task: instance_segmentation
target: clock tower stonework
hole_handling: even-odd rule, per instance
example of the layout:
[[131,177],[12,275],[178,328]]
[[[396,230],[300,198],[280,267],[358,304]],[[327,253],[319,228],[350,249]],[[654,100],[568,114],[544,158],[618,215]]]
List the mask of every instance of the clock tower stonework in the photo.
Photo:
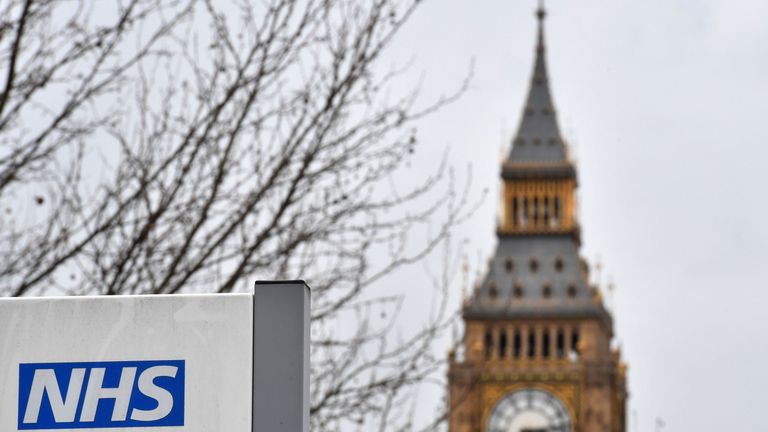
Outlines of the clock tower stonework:
[[487,270],[463,306],[465,333],[460,350],[449,353],[449,432],[625,432],[626,370],[619,350],[612,347],[613,323],[611,314],[604,306],[598,289],[590,284],[589,265],[580,255],[580,230],[576,215],[577,173],[559,129],[551,95],[545,59],[544,29],[545,11],[540,7],[537,13],[539,23],[534,70],[520,125],[509,152],[501,166],[503,208],[497,230],[498,244]]

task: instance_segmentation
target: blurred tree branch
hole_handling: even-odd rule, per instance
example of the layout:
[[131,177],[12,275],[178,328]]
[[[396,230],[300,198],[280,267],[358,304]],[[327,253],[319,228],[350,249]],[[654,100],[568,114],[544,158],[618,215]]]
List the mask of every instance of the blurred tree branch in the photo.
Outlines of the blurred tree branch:
[[419,262],[444,243],[452,229],[473,210],[467,201],[468,186],[458,188],[444,159],[417,184],[407,184],[399,177],[418,145],[415,123],[459,96],[463,89],[420,108],[417,91],[395,98],[388,94],[401,71],[381,72],[381,55],[418,6],[419,1],[291,0],[239,1],[223,4],[209,0],[152,0],[96,1],[12,0],[0,6],[0,196],[0,294],[14,296],[49,294],[153,294],[244,291],[256,277],[267,279],[304,278],[313,288],[312,422],[314,430],[339,430],[346,424],[388,430],[412,429],[407,400],[414,386],[431,376],[442,360],[431,355],[432,344],[453,319],[445,306],[445,281],[437,284],[435,309],[420,328],[403,337],[396,324],[403,297],[376,291],[382,280],[403,266]]

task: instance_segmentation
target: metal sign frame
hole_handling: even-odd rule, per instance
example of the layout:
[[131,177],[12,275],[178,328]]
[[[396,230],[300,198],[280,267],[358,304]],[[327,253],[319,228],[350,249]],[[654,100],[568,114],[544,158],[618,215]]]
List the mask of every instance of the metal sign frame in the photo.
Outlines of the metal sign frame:
[[0,430],[78,429],[83,431],[142,430],[161,432],[175,424],[191,432],[204,432],[222,428],[232,432],[309,432],[309,376],[310,288],[302,281],[256,282],[253,294],[225,294],[0,298]]
[[260,390],[253,393],[253,432],[309,432],[309,376],[310,290],[304,281],[287,281],[283,282],[256,282],[254,293],[254,353],[253,388]]

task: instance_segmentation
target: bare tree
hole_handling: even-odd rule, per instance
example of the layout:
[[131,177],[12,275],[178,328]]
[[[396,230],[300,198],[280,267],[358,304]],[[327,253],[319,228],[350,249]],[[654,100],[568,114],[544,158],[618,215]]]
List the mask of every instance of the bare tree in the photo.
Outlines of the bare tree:
[[312,429],[412,430],[409,399],[415,386],[431,376],[442,360],[432,355],[432,344],[451,319],[444,302],[447,279],[436,278],[435,306],[418,329],[406,334],[396,324],[403,298],[381,288],[386,277],[403,266],[417,262],[438,248],[467,213],[466,186],[457,187],[443,160],[428,169],[418,184],[407,184],[399,177],[418,144],[416,123],[462,91],[420,107],[416,90],[400,97],[391,87],[403,70],[382,67],[381,56],[392,39],[418,6],[418,0],[242,0],[224,3],[211,0],[145,0],[99,1],[9,0],[0,8],[0,294],[14,296],[49,294],[126,294],[245,291],[255,279],[305,278],[313,287]]

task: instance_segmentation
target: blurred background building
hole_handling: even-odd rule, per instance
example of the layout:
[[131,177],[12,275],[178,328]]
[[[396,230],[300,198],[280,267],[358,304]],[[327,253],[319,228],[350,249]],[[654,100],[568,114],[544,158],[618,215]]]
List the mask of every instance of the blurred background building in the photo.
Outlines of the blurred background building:
[[590,283],[589,264],[580,254],[581,238],[576,206],[577,171],[557,122],[557,111],[552,99],[545,56],[544,26],[546,12],[542,5],[537,11],[538,31],[534,68],[519,128],[501,168],[502,188],[501,210],[497,228],[498,243],[484,275],[464,305],[465,336],[459,353],[451,352],[449,376],[450,432],[521,432],[543,431],[624,432],[626,423],[626,368],[619,350],[611,347],[614,334],[612,315],[604,306],[600,290]]

